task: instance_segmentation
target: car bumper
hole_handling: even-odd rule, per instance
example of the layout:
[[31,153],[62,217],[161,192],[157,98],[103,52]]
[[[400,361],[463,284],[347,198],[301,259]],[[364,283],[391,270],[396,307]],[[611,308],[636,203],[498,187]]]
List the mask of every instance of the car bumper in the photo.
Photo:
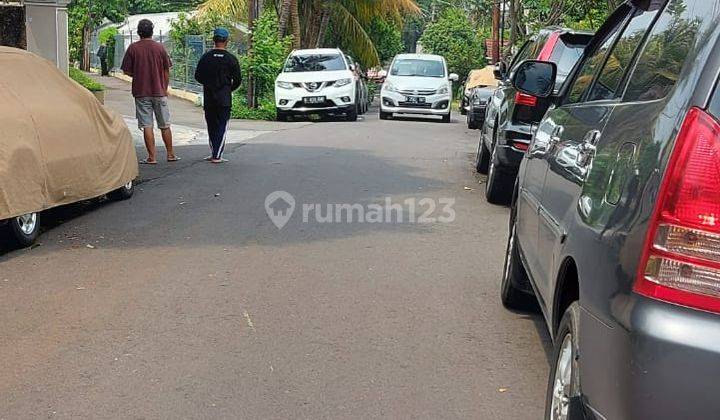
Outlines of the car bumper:
[[720,316],[676,306],[633,295],[629,303],[618,309],[619,316],[625,318],[609,326],[585,310],[581,312],[580,333],[581,383],[587,406],[598,419],[670,419],[691,418],[704,419],[717,418],[720,414],[720,399],[716,396],[720,374]]
[[484,107],[468,107],[468,114],[470,119],[474,121],[480,122],[484,121],[486,113],[486,107],[482,106]]
[[451,111],[451,106],[452,98],[450,94],[424,96],[425,100],[425,104],[421,105],[410,105],[406,103],[406,96],[395,92],[381,91],[381,111],[386,113],[409,114],[432,115],[443,116],[448,115]]
[[506,169],[518,169],[527,150],[531,141],[534,129],[532,125],[518,124],[507,124],[501,128],[498,138],[497,153],[497,157],[501,165]]
[[[275,90],[276,106],[279,111],[291,114],[303,114],[345,112],[356,105],[356,93],[354,84],[350,84],[342,87],[327,87],[316,92],[309,92],[302,88],[289,89],[277,88]],[[317,97],[324,96],[326,102],[318,104],[308,104],[303,100],[308,97]]]

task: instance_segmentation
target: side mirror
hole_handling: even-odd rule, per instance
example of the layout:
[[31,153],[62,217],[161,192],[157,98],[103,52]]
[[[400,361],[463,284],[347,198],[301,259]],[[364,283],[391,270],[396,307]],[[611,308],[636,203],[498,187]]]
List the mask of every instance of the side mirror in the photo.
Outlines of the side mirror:
[[455,73],[451,73],[449,76],[449,80],[455,82],[457,82],[459,79],[459,75]]
[[535,60],[526,60],[519,65],[512,78],[512,83],[515,88],[522,93],[541,98],[546,98],[553,94],[556,81],[557,68],[555,63]]
[[507,72],[507,65],[502,61],[501,61],[496,64],[494,69],[493,70],[493,74],[496,80],[498,80],[502,81],[505,79],[505,75]]

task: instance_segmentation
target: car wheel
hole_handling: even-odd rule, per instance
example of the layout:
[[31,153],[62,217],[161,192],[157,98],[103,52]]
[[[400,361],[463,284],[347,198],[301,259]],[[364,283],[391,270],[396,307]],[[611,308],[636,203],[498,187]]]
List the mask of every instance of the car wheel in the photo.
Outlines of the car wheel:
[[7,225],[11,236],[20,247],[28,247],[34,244],[39,236],[40,228],[40,217],[38,213],[30,213],[25,215],[19,216],[9,220]]
[[568,308],[563,316],[554,344],[553,361],[547,392],[545,419],[550,420],[569,420],[583,418],[582,409],[580,378],[579,328],[580,307],[578,302],[573,302]]
[[393,114],[391,113],[389,113],[381,111],[380,110],[379,117],[382,120],[387,120],[391,118],[392,118]]
[[348,109],[346,116],[346,121],[353,122],[358,120],[358,105],[356,105]]
[[284,112],[278,110],[276,113],[276,120],[280,122],[287,122],[288,120],[288,114]]
[[522,263],[517,243],[516,223],[515,222],[516,214],[513,207],[510,219],[510,226],[503,273],[501,283],[501,300],[503,304],[507,309],[529,311],[536,309],[536,301],[534,296],[522,290],[518,285],[523,284],[529,285],[527,273]]
[[129,181],[128,183],[118,189],[113,191],[109,194],[110,198],[119,201],[126,200],[132,197],[134,193],[134,181]]
[[442,120],[443,123],[450,123],[451,121],[451,112],[447,113],[449,114],[443,115]]
[[481,134],[476,160],[476,172],[483,174],[487,174],[489,165],[490,158],[490,154],[485,145],[484,137]]
[[492,204],[505,205],[510,202],[514,180],[502,167],[497,158],[497,144],[493,149],[492,154],[489,160],[488,175],[486,186],[486,200]]

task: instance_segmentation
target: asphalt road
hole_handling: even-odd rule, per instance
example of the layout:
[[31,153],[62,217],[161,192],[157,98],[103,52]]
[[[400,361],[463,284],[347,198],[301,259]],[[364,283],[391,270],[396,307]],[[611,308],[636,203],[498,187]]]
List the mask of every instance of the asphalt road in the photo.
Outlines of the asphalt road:
[[[462,122],[382,121],[369,114],[364,121],[290,125],[228,146],[229,164],[217,167],[202,161],[208,147],[191,144],[179,147],[182,163],[143,169],[143,181],[132,201],[87,203],[49,212],[38,248],[16,251],[0,247],[0,419],[51,418],[175,419],[182,418],[387,418],[538,419],[542,415],[548,369],[548,337],[538,316],[507,312],[499,302],[499,283],[505,246],[508,209],[487,204],[472,166],[477,132],[468,131]],[[454,198],[455,221],[428,223],[361,223],[319,223],[311,212],[304,223],[302,204],[360,204],[365,210],[384,204],[387,196],[395,204],[410,198],[425,209],[434,202],[438,207],[431,217],[443,216],[440,198]],[[294,195],[296,212],[281,230],[266,215],[265,197],[278,189]]]

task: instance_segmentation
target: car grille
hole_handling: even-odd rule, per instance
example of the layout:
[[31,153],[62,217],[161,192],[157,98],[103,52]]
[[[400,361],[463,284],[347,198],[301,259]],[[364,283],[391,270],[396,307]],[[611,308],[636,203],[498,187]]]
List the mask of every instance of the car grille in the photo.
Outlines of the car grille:
[[429,109],[432,107],[432,103],[417,103],[399,102],[399,106],[401,107],[408,108]]
[[437,91],[436,90],[432,90],[424,89],[426,90],[419,89],[417,90],[405,90],[399,91],[400,94],[408,96],[428,96],[435,95]]
[[300,100],[294,106],[294,108],[326,108],[335,107],[336,105],[333,101],[327,100],[325,102],[316,104],[306,104],[304,101]]

